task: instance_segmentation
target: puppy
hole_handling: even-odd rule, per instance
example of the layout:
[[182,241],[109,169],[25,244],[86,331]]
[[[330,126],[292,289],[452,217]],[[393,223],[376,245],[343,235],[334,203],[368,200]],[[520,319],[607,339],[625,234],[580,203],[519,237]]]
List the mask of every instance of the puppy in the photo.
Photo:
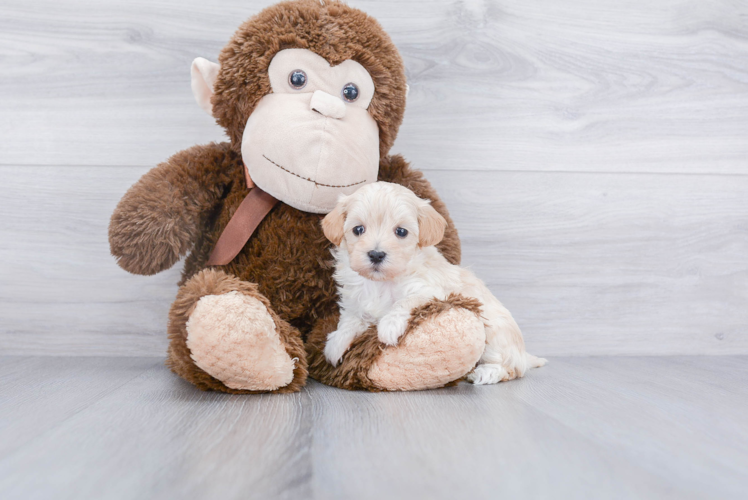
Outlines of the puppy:
[[406,328],[413,309],[434,299],[445,299],[453,293],[478,299],[482,303],[481,314],[486,328],[486,347],[477,367],[467,376],[474,384],[490,384],[522,377],[528,368],[544,366],[546,360],[526,353],[520,329],[509,312],[472,272],[449,263],[434,246],[442,240],[447,222],[429,203],[401,185],[383,182],[365,185],[350,196],[341,196],[336,207],[322,221],[325,236],[337,246],[333,251],[336,269],[334,275],[339,291],[340,317],[337,330],[329,334],[324,352],[328,361],[336,366],[357,335],[362,334],[372,323],[377,325],[379,340],[388,345],[396,345]]

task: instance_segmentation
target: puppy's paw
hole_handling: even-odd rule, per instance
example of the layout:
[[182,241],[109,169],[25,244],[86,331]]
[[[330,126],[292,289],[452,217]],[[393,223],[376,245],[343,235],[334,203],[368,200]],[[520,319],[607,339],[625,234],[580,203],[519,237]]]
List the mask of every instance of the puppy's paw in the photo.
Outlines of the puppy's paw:
[[531,368],[537,368],[545,366],[547,364],[548,360],[544,358],[541,358],[531,355],[528,352],[527,356],[528,362],[528,367]]
[[342,334],[338,331],[334,331],[328,335],[328,338],[325,346],[324,353],[325,357],[329,363],[336,367],[345,353],[349,348],[352,342],[348,336]]
[[377,328],[378,338],[382,343],[393,346],[397,344],[399,339],[404,333],[407,327],[409,315],[394,312],[386,315],[380,319]]
[[494,384],[510,378],[510,375],[502,365],[498,364],[479,364],[472,372],[467,375],[467,380],[476,385],[481,385]]

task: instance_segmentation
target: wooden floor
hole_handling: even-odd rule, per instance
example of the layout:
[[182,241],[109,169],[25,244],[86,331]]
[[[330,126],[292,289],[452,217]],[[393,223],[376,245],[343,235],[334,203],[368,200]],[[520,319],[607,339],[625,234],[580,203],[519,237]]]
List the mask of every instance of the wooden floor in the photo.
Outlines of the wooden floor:
[[430,498],[744,498],[748,485],[748,356],[735,357],[614,357],[558,358],[519,381],[485,387],[462,384],[455,388],[404,394],[349,393],[312,382],[301,393],[292,395],[234,396],[201,392],[169,373],[159,358],[0,357],[0,499],[68,498],[218,498]]
[[[226,139],[223,130],[195,104],[190,88],[190,63],[198,55],[214,60],[240,23],[276,0],[23,0],[0,1],[0,355],[0,499],[286,498],[471,499],[748,498],[748,1],[730,0],[409,0],[349,0],[380,21],[402,53],[410,89],[405,118],[392,154],[402,154],[427,176],[449,208],[462,239],[463,259],[510,309],[522,328],[530,351],[552,361],[523,380],[490,387],[461,386],[438,391],[406,394],[348,393],[313,383],[296,395],[241,397],[199,392],[167,371],[159,357],[169,343],[164,331],[182,264],[152,277],[131,276],[119,268],[109,253],[107,223],[119,199],[142,174],[180,149]],[[712,357],[621,357],[625,355],[704,355]]]

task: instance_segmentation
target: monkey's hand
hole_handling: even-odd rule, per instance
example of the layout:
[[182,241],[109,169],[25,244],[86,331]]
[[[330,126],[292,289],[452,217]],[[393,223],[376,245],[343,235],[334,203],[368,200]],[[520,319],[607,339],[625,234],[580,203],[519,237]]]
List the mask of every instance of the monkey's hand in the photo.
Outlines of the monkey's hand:
[[241,164],[230,151],[228,144],[214,144],[196,146],[180,152],[144,175],[121,199],[112,216],[109,227],[109,239],[111,252],[123,269],[135,274],[150,275],[169,268],[191,249],[199,232],[200,225],[205,223],[205,217],[219,202],[236,169],[234,164]]

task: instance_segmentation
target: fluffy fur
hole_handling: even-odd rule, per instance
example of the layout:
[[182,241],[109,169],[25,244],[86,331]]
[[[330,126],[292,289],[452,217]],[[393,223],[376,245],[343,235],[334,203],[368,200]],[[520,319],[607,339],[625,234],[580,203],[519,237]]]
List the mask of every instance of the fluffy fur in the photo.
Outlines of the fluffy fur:
[[[352,389],[382,390],[376,384],[357,375],[370,371],[383,351],[377,341],[362,356],[332,368],[321,355],[325,343],[309,332],[323,332],[337,321],[338,308],[328,240],[324,237],[318,215],[300,211],[281,202],[269,213],[234,260],[219,270],[205,265],[217,239],[248,192],[241,155],[241,137],[248,118],[258,101],[270,90],[267,68],[275,53],[285,48],[308,48],[334,64],[350,58],[362,64],[371,75],[377,90],[368,110],[379,126],[380,148],[379,179],[408,186],[420,196],[431,200],[434,208],[448,221],[445,236],[438,248],[451,263],[460,262],[460,241],[443,203],[421,173],[411,169],[401,156],[387,156],[403,117],[405,101],[405,75],[402,61],[394,45],[376,21],[362,12],[335,1],[304,0],[273,5],[242,25],[220,55],[221,67],[212,100],[214,114],[232,142],[193,147],[178,153],[143,176],[123,197],[112,216],[109,231],[110,249],[121,267],[135,274],[154,274],[170,267],[187,254],[178,293],[170,312],[168,330],[170,341],[167,364],[173,371],[201,389],[245,394],[254,390],[230,387],[198,366],[189,347],[187,323],[201,298],[237,292],[261,301],[272,318],[278,337],[290,359],[295,359],[292,382],[271,392],[298,392],[307,379],[307,354],[315,366],[310,374],[336,386]],[[456,300],[447,307],[466,311],[464,304]],[[440,312],[433,308],[430,318],[437,318]]]
[[215,375],[229,388],[259,391],[272,391],[288,385],[293,379],[294,365],[298,358],[292,359],[285,350],[272,316],[262,302],[256,298],[236,291],[223,294],[203,296],[198,302],[186,325],[188,335],[186,343],[197,366]]
[[[219,270],[205,269],[192,276],[180,289],[169,313],[168,333],[170,341],[167,360],[167,365],[176,373],[202,390],[214,390],[233,393],[248,393],[269,392],[268,387],[251,389],[246,380],[240,381],[231,374],[229,383],[236,387],[230,387],[223,381],[208,373],[196,364],[189,346],[191,332],[193,340],[200,342],[201,333],[195,329],[200,329],[202,321],[198,312],[197,322],[193,323],[193,315],[203,297],[213,299],[227,295],[244,295],[261,304],[272,319],[274,325],[273,329],[286,352],[288,359],[293,360],[293,376],[291,382],[281,387],[269,389],[273,392],[283,393],[299,391],[307,381],[307,365],[304,346],[299,331],[281,318],[274,312],[268,299],[258,292],[258,286],[239,279]],[[224,360],[217,357],[211,361],[207,360],[208,356],[197,355],[198,360],[208,361],[202,364],[205,369],[209,365],[220,368],[216,374],[233,372],[232,366],[245,362],[234,353]],[[274,376],[264,376],[265,380],[274,379]],[[188,328],[188,323],[192,324],[192,333]],[[235,330],[227,334],[239,333]]]
[[[483,324],[479,318],[480,304],[476,300],[455,295],[443,300],[433,300],[413,311],[401,343],[404,348],[384,345],[378,339],[376,327],[372,324],[362,336],[357,337],[338,365],[334,366],[327,361],[323,352],[328,334],[336,329],[339,318],[339,312],[316,323],[306,342],[310,375],[323,383],[348,390],[389,391],[426,389],[454,385],[473,369],[484,349],[485,339]],[[439,342],[434,341],[434,330],[447,335],[439,335]],[[450,328],[459,323],[460,329]]]
[[[452,307],[414,328],[409,323],[406,332],[410,329],[411,333],[402,336],[397,346],[385,346],[381,355],[368,372],[368,377],[378,385],[391,390],[414,390],[431,389],[447,385],[453,381],[460,379],[470,372],[479,360],[485,348],[485,329],[479,317],[473,312],[463,308]],[[451,303],[448,297],[446,304]],[[421,310],[428,310],[428,306]]]
[[241,26],[219,55],[221,70],[214,88],[213,113],[219,124],[226,129],[234,151],[240,152],[244,127],[250,115],[261,98],[269,93],[271,89],[267,71],[271,61],[278,51],[289,48],[308,49],[323,57],[333,66],[350,59],[362,64],[372,77],[376,90],[369,107],[370,114],[378,122],[380,133],[380,157],[386,156],[394,141],[403,117],[405,105],[406,81],[402,59],[394,44],[376,20],[359,10],[337,1],[302,0],[275,4],[267,8]]
[[467,378],[477,384],[486,384],[522,377],[528,368],[543,366],[547,361],[526,353],[520,329],[509,312],[472,272],[449,263],[433,245],[440,241],[447,224],[441,215],[425,200],[419,198],[411,191],[397,184],[380,182],[363,187],[351,195],[341,197],[337,207],[322,221],[326,236],[338,246],[333,252],[335,260],[335,279],[338,285],[341,311],[337,329],[329,334],[324,352],[328,361],[335,366],[355,339],[376,323],[380,342],[396,346],[407,328],[412,309],[423,305],[434,299],[444,299],[453,294],[476,298],[481,304],[481,314],[485,327],[486,345],[478,366]]

